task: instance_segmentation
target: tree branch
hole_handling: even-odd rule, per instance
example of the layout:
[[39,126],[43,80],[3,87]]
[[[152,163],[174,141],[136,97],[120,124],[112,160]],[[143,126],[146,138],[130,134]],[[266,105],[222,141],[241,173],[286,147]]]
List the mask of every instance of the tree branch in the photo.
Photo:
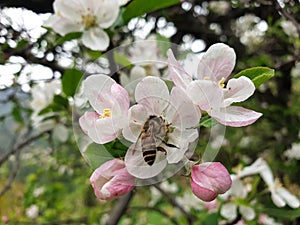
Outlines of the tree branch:
[[118,223],[122,216],[126,211],[130,201],[132,198],[134,194],[133,191],[130,192],[124,196],[120,197],[117,203],[110,213],[110,216],[108,220],[105,225],[115,225]]
[[166,192],[159,186],[160,185],[155,184],[153,186],[162,193],[165,198],[174,206],[176,207],[183,213],[187,220],[189,225],[192,225],[194,220],[196,219],[193,217],[184,210],[179,203]]

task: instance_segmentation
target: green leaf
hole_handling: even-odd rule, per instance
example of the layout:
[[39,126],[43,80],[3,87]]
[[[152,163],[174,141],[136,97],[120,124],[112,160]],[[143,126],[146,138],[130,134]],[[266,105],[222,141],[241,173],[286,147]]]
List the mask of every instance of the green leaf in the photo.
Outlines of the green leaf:
[[218,222],[218,213],[211,213],[213,214],[208,214],[206,218],[205,219],[202,224],[205,225],[216,225],[220,224]]
[[62,89],[64,93],[68,96],[74,96],[76,92],[77,87],[81,80],[83,76],[83,73],[80,71],[76,69],[67,69],[63,75],[62,80]]
[[143,0],[133,0],[132,2],[128,4],[122,15],[123,19],[124,25],[128,23],[132,18],[136,17],[141,16],[146,13],[153,12],[153,11],[168,7],[176,4],[180,2],[180,0],[153,0],[149,1]]
[[114,158],[106,149],[104,145],[93,143],[91,143],[86,149],[83,153],[83,156],[88,163],[92,168],[92,169],[96,169],[105,162]]
[[102,54],[102,52],[100,51],[92,50],[88,49],[87,52],[88,55],[94,60],[98,59]]
[[126,147],[130,145],[130,143],[126,141],[126,143],[125,142],[125,140],[123,140],[124,142],[125,143],[123,144],[119,139],[115,139],[115,140],[106,144],[104,144],[105,149],[114,157],[117,158],[124,157],[127,151],[128,147]]
[[207,115],[203,117],[202,117],[200,121],[199,126],[204,126],[202,127],[210,128],[217,124],[218,122],[212,118],[208,115]]
[[55,95],[53,99],[53,102],[58,106],[62,106],[60,107],[65,108],[67,109],[69,105],[68,99],[67,99],[60,95]]
[[274,76],[274,69],[271,69],[267,67],[254,67],[252,68],[246,69],[240,72],[233,77],[235,78],[239,78],[237,77],[245,76],[251,79],[254,84],[256,88]]
[[13,119],[14,117],[15,121],[20,122],[18,123],[23,123],[23,119],[22,114],[19,107],[15,106],[12,111]]
[[67,41],[71,41],[71,40],[80,38],[82,36],[82,32],[71,32],[73,33],[69,33],[64,36],[60,37],[54,42],[54,46],[60,45]]
[[114,52],[114,59],[116,63],[125,67],[129,67],[128,66],[132,67],[132,65],[128,58],[126,56],[115,51]]
[[287,209],[269,208],[263,208],[258,210],[259,211],[263,213],[265,213],[276,218],[288,219],[290,220],[295,219],[300,217],[300,208],[294,209]]
[[27,41],[29,40],[22,39],[17,43],[17,47],[16,45],[15,50],[20,50],[24,49],[29,42]]

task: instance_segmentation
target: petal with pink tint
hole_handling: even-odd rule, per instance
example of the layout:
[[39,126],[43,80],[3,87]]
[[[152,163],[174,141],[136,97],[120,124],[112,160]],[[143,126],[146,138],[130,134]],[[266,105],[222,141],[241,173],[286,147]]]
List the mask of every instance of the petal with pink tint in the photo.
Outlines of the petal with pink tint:
[[223,194],[231,187],[232,181],[229,174],[227,170],[221,163],[217,162],[211,162],[206,163],[199,164],[192,167],[191,176],[191,180],[192,190],[195,195],[204,201],[211,201],[216,198],[217,194]]
[[236,79],[234,78],[229,80],[224,91],[224,105],[225,107],[230,105],[232,103],[237,102],[241,102],[249,98],[254,93],[255,89],[255,87],[252,81],[248,78],[244,76],[243,76]]
[[246,109],[242,107],[236,106],[229,106],[229,107],[217,109],[210,112],[210,116],[212,117],[222,124],[228,126],[237,127],[246,126],[251,124],[255,122],[258,118],[262,116],[262,114],[254,111],[252,110]]
[[135,92],[135,101],[147,107],[152,111],[154,115],[159,115],[165,110],[169,103],[169,91],[167,86],[164,81],[157,77],[148,76],[143,79],[137,84]]
[[188,86],[187,93],[190,98],[193,102],[195,104],[199,106],[201,110],[210,111],[212,107],[213,108],[218,107],[221,105],[223,93],[221,88],[218,85],[213,82],[209,80],[196,80],[198,81],[194,81]]
[[134,187],[135,179],[128,173],[126,169],[123,161],[119,159],[113,159],[103,164],[97,169],[93,173],[90,178],[90,181],[94,190],[96,197],[101,200],[110,200],[125,194],[132,190]]
[[130,105],[130,101],[128,92],[120,85],[116,83],[111,86],[111,94],[114,99],[115,103],[113,106],[112,111],[116,112],[120,114],[127,114],[124,112],[128,111]]
[[175,85],[184,90],[186,89],[189,84],[192,80],[192,76],[188,74],[178,62],[175,58],[173,53],[171,49],[170,48],[167,52],[168,58],[168,65],[170,76]]
[[116,83],[113,79],[106,75],[98,74],[94,75],[92,75],[87,77],[83,82],[83,92],[89,101],[92,107],[100,114],[102,113],[105,108],[111,108],[113,104],[113,100],[111,98],[111,89],[112,85]]
[[198,107],[193,104],[192,102],[185,93],[184,91],[177,87],[173,87],[171,91],[170,98],[170,106],[166,112],[166,117],[168,121],[172,121],[172,126],[176,126],[178,129],[183,130],[187,128],[189,128],[197,126],[199,122],[201,117],[201,113]]
[[227,45],[226,45],[222,43],[218,43],[209,47],[209,48],[205,53],[200,60],[198,67],[198,79],[203,79],[206,77],[210,78],[211,80],[219,82],[222,78],[226,78],[230,75],[234,68],[236,59],[236,55],[233,49]]

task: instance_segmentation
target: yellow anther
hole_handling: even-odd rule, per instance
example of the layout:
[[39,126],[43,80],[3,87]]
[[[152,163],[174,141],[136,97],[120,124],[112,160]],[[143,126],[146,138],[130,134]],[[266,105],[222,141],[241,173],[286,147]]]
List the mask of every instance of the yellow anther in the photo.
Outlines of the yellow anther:
[[81,16],[82,18],[82,22],[85,28],[89,28],[95,25],[96,23],[96,17],[94,15],[88,14],[87,15],[83,15]]
[[223,89],[225,85],[225,83],[224,85],[225,81],[225,78],[223,76],[222,78],[219,82],[219,84]]
[[103,115],[100,115],[99,118],[102,118],[100,119],[111,117],[111,110],[109,109],[104,109],[103,111]]
[[210,77],[204,77],[204,80],[210,80]]

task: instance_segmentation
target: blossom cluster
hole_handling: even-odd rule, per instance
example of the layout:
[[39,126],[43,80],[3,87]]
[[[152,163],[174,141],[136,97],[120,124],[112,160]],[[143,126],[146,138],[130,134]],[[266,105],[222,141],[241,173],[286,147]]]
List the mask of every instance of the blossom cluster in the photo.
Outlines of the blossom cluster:
[[167,172],[169,165],[175,166],[176,173],[184,165],[190,177],[191,189],[196,196],[204,201],[211,201],[216,198],[218,194],[223,194],[230,188],[232,181],[226,168],[219,162],[207,162],[201,163],[190,160],[191,146],[198,141],[199,133],[198,128],[202,113],[206,113],[220,123],[228,126],[239,127],[249,125],[256,121],[263,114],[237,106],[231,106],[232,103],[241,102],[247,99],[254,93],[255,87],[252,81],[244,76],[226,81],[234,68],[236,57],[234,50],[225,44],[219,43],[211,46],[199,61],[196,75],[188,73],[175,58],[171,50],[168,50],[168,58],[167,62],[169,75],[174,84],[170,91],[164,79],[154,76],[146,76],[137,83],[134,93],[135,103],[131,105],[129,95],[125,88],[106,75],[100,74],[88,76],[83,82],[83,92],[94,111],[85,113],[79,120],[80,126],[93,142],[100,144],[108,143],[118,139],[124,139],[130,142],[124,159],[116,158],[105,163],[95,170],[90,179],[96,195],[100,200],[109,200],[131,191],[140,181],[148,181],[153,183],[155,179]]

